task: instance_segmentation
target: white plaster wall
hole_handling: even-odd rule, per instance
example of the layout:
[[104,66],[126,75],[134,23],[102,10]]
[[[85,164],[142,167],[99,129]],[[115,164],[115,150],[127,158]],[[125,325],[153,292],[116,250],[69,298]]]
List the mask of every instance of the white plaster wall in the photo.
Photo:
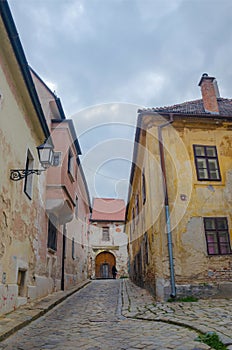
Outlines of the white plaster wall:
[[[116,265],[118,272],[117,278],[124,276],[128,276],[127,266],[128,262],[127,245],[127,240],[128,242],[127,236],[124,231],[124,225],[120,225],[116,223],[101,224],[99,223],[97,224],[91,224],[90,227],[90,241],[89,239],[91,249],[92,267],[92,278],[95,278],[95,260],[97,255],[102,251],[109,251],[115,256],[116,260]],[[107,241],[102,240],[102,228],[107,226],[109,227],[109,233],[110,239]]]

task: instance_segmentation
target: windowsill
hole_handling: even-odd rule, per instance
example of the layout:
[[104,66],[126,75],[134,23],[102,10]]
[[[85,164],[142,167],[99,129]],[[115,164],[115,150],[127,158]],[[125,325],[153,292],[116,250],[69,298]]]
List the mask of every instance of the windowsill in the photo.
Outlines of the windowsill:
[[220,258],[230,256],[232,256],[232,253],[228,253],[226,254],[211,254],[209,255],[208,253],[207,257],[210,258],[214,257],[215,259],[215,257]]
[[57,250],[55,250],[51,248],[47,248],[49,253],[54,254],[56,254]]
[[221,180],[216,181],[214,180],[194,180],[193,183],[194,186],[201,186],[203,187],[208,186],[223,187],[225,186],[225,182]]

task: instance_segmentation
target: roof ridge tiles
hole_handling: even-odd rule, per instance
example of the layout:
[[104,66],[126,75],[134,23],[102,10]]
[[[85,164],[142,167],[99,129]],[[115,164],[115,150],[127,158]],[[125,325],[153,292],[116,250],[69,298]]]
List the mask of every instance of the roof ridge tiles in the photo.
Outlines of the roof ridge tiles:
[[[191,114],[201,114],[208,115],[212,113],[205,111],[202,99],[194,99],[196,100],[187,101],[180,103],[168,106],[158,107],[147,108],[139,109],[138,112],[139,113],[149,112],[166,113]],[[219,106],[219,114],[225,116],[232,116],[232,99],[219,97],[220,98],[217,98]]]

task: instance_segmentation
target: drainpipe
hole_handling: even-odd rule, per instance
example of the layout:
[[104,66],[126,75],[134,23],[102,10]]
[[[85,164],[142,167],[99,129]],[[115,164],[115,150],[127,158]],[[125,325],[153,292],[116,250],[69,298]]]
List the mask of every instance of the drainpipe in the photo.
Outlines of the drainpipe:
[[62,238],[63,242],[62,247],[62,261],[61,278],[61,290],[65,291],[65,279],[64,281],[65,273],[65,259],[66,243],[66,224],[64,224],[63,227],[63,233]]
[[164,196],[165,210],[166,226],[167,230],[168,248],[169,258],[170,278],[171,288],[171,292],[170,296],[173,298],[177,297],[176,296],[175,275],[174,267],[173,252],[172,239],[172,235],[170,221],[170,216],[169,201],[168,197],[167,180],[166,173],[165,160],[163,143],[162,130],[165,127],[169,125],[173,122],[173,117],[171,113],[170,115],[170,119],[168,122],[158,126],[158,137],[159,143],[160,159],[161,167],[163,178],[163,186]]

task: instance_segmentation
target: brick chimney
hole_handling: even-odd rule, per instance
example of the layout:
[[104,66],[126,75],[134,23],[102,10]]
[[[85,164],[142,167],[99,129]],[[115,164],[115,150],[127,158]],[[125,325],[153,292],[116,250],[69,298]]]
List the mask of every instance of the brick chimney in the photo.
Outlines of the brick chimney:
[[214,114],[219,114],[219,109],[217,99],[218,98],[220,97],[216,79],[213,77],[209,77],[207,73],[204,73],[202,76],[200,81],[198,85],[201,87],[202,98],[205,111]]

